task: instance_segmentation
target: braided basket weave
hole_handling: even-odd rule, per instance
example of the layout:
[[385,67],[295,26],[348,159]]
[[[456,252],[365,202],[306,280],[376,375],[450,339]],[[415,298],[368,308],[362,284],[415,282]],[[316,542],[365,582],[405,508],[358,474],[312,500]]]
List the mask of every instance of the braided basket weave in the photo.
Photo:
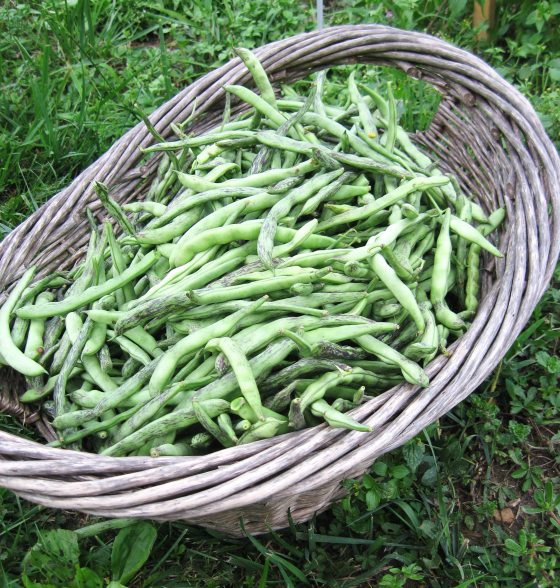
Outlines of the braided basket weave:
[[[329,428],[325,425],[199,457],[161,458],[128,457],[112,458],[48,447],[0,431],[0,485],[35,503],[108,517],[133,517],[160,520],[181,520],[239,535],[241,517],[248,532],[259,533],[288,525],[288,510],[295,521],[305,521],[342,495],[341,480],[361,476],[377,457],[399,446],[467,397],[491,372],[523,328],[552,276],[560,246],[560,159],[529,102],[480,59],[431,36],[374,25],[336,27],[300,35],[261,47],[256,53],[274,82],[291,81],[335,64],[364,63],[393,66],[430,83],[444,96],[429,131],[417,134],[416,141],[440,161],[440,168],[457,176],[464,190],[489,210],[505,205],[508,215],[499,235],[499,246],[506,256],[499,261],[483,257],[483,298],[471,329],[451,347],[451,357],[438,356],[426,369],[432,383],[422,390],[407,384],[393,388],[356,409],[352,414],[375,428],[372,434]],[[155,169],[155,162],[139,168],[140,146],[147,147],[153,138],[141,123],[116,142],[103,156],[0,243],[0,290],[5,292],[30,264],[38,264],[41,276],[55,268],[70,267],[83,255],[89,232],[83,212],[87,205],[103,214],[90,185],[95,178],[113,187],[117,200],[139,199]],[[192,128],[203,131],[221,117],[225,84],[251,84],[248,71],[237,57],[183,90],[151,116],[152,123],[165,137],[170,135],[169,123],[185,121],[195,107],[204,114]],[[46,419],[22,407],[17,398],[22,382],[6,368],[0,378],[0,408],[36,425],[47,441],[55,437]]]

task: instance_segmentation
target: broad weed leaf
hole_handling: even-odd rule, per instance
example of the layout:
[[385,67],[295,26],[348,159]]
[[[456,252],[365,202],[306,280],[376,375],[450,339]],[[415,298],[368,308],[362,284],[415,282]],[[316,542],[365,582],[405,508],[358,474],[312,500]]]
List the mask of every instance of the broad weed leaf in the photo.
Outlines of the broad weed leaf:
[[150,522],[141,521],[134,525],[121,530],[115,539],[112,552],[112,565],[113,581],[119,582],[126,585],[134,576],[144,564],[148,558],[156,538],[157,532],[154,526]]

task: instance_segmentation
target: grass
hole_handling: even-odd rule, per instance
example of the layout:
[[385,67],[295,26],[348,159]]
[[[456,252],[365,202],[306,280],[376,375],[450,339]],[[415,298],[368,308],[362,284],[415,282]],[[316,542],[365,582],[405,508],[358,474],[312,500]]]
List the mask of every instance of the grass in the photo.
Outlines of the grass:
[[[326,586],[554,586],[560,583],[560,510],[558,352],[560,277],[558,273],[526,328],[493,375],[478,391],[408,444],[377,461],[362,481],[347,481],[348,496],[314,520],[265,537],[235,540],[179,523],[142,526],[134,528],[136,563],[118,549],[128,531],[109,528],[92,536],[81,528],[97,520],[35,506],[0,488],[0,586],[106,586],[112,577],[131,587]],[[103,152],[136,121],[132,106],[137,104],[148,113],[194,79],[230,58],[235,45],[251,47],[314,27],[312,2],[223,0],[218,10],[210,0],[194,0],[187,11],[179,0],[130,0],[127,4],[110,0],[46,0],[38,4],[7,1],[0,8],[0,50],[4,85],[0,98],[0,234],[6,234]],[[558,2],[518,2],[506,9],[499,1],[499,38],[486,46],[477,45],[468,21],[469,2],[376,2],[340,0],[326,3],[326,20],[331,24],[378,21],[431,32],[477,51],[531,98],[553,140],[560,140],[560,93],[555,66],[559,57],[554,10]],[[0,416],[1,429],[29,435],[8,417]],[[423,110],[405,121],[410,128],[425,125],[428,118]],[[397,97],[406,99],[409,89],[398,76],[395,80]]]

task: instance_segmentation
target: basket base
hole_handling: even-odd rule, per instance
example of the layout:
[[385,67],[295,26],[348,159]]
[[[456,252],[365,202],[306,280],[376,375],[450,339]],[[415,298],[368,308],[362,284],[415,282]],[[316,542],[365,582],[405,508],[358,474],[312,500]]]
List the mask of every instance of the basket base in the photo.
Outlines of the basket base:
[[255,535],[263,535],[275,530],[287,529],[293,523],[303,523],[330,508],[332,504],[347,495],[347,490],[338,483],[326,485],[317,489],[294,496],[289,494],[281,494],[266,502],[253,504],[249,507],[224,512],[214,516],[210,519],[194,519],[190,518],[184,522],[217,531],[231,538],[242,538],[248,534]]

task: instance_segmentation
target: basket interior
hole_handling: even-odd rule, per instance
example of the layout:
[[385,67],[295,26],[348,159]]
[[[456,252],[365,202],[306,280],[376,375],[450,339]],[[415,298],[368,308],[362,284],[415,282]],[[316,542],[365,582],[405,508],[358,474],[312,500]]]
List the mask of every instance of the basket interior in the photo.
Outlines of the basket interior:
[[[446,92],[439,78],[432,79],[415,68],[406,68],[406,73],[429,83],[444,95],[428,128],[413,135],[413,140],[435,160],[443,172],[453,174],[457,179],[462,190],[489,212],[506,205],[511,216],[510,201],[505,197],[503,186],[507,185],[510,193],[515,193],[515,175],[508,160],[507,144],[496,127],[489,124],[483,113],[479,110],[473,96],[463,93],[460,98]],[[33,262],[39,266],[38,278],[55,268],[68,269],[80,262],[86,251],[90,228],[83,208],[74,210],[71,219],[64,226],[64,240],[69,245],[61,250],[58,239],[45,248],[36,250]],[[156,154],[144,162],[139,152],[137,164],[109,186],[111,196],[122,203],[143,199],[156,173],[161,154]],[[26,425],[34,425],[48,442],[57,438],[46,416],[18,402],[18,394],[25,390],[25,380],[10,370],[2,370],[9,374],[2,396],[3,400],[0,409],[17,417]],[[183,130],[195,136],[221,123],[225,105],[225,97],[199,109],[192,123]],[[481,300],[499,277],[501,262],[483,251],[481,267]],[[508,217],[490,239],[500,248],[505,249],[508,221]],[[106,213],[100,202],[92,196],[86,204],[101,224],[106,217]],[[287,73],[281,81],[297,81],[320,69],[315,68],[304,72]],[[246,110],[246,105],[232,101],[232,118]],[[351,64],[355,60],[343,60],[339,65]],[[114,222],[115,233],[120,233],[120,227]],[[373,61],[372,66],[386,65]]]

